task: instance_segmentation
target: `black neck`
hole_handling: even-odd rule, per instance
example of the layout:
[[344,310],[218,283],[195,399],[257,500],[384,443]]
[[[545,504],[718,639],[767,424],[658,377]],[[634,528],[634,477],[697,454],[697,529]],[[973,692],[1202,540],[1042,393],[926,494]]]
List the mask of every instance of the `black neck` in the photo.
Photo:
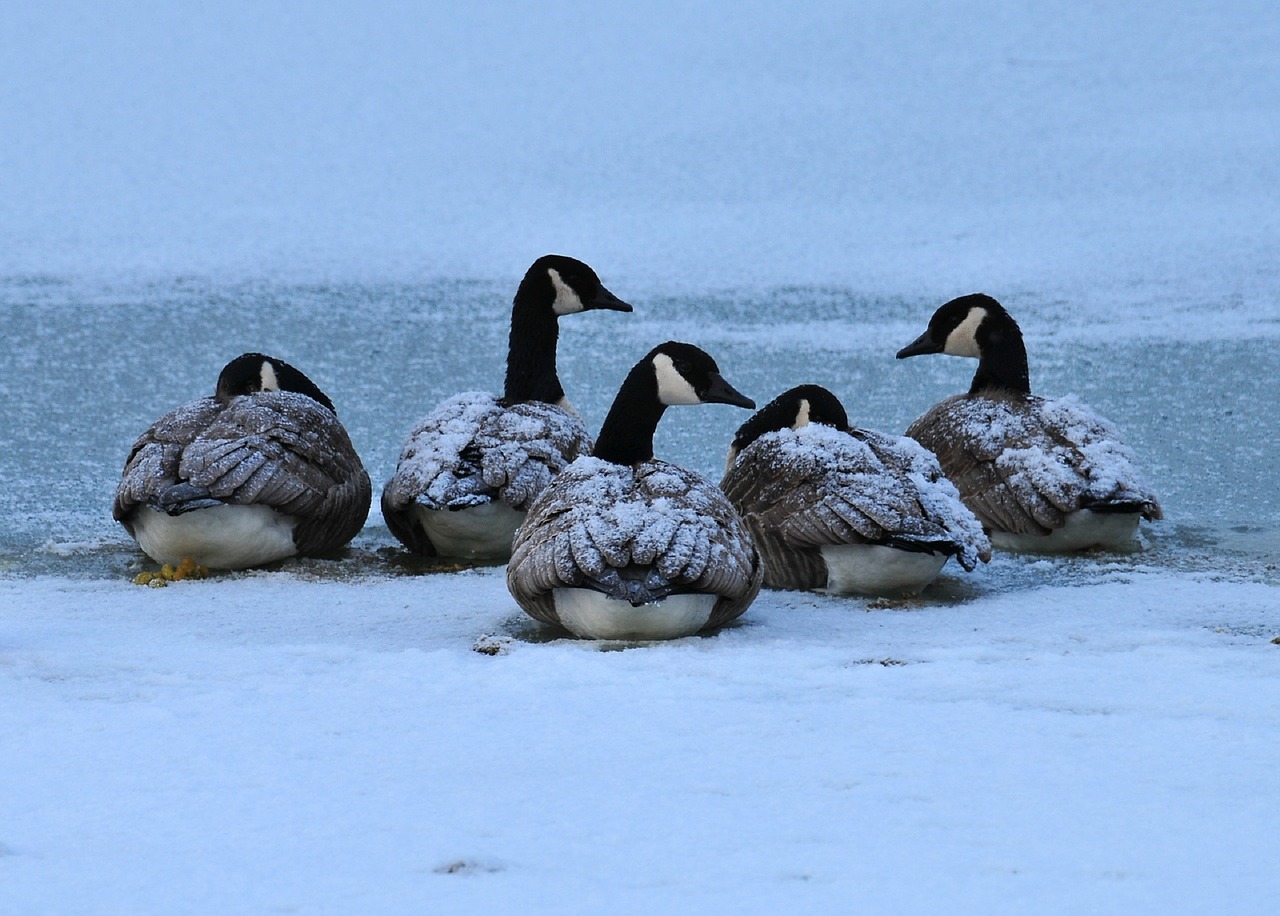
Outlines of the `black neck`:
[[1016,324],[1012,330],[996,328],[983,335],[980,328],[980,356],[978,369],[973,379],[969,394],[975,394],[987,390],[998,389],[1026,395],[1030,394],[1029,373],[1025,346]]
[[658,423],[667,407],[658,400],[657,381],[652,362],[644,361],[634,367],[621,387],[605,420],[592,453],[596,457],[616,464],[631,465],[653,459],[653,437]]
[[526,278],[518,290],[513,304],[504,395],[504,401],[508,403],[535,401],[558,403],[565,396],[556,371],[556,353],[558,337],[558,319],[552,308],[554,294],[549,278],[543,276],[547,289],[536,288],[532,278]]

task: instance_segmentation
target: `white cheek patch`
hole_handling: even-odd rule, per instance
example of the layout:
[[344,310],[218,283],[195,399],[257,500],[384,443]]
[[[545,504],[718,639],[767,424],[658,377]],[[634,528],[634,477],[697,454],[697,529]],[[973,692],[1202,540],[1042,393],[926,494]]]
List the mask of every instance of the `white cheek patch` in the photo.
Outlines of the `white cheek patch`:
[[582,419],[581,415],[574,405],[569,400],[565,395],[554,405],[569,413],[580,420]]
[[739,450],[734,446],[731,445],[727,453],[725,472],[727,472],[732,469],[739,454]]
[[676,368],[670,357],[664,353],[659,353],[653,360],[657,380],[659,401],[665,405],[693,405],[703,403],[690,383]]
[[801,399],[799,409],[791,428],[794,430],[810,424],[810,404],[807,398]]
[[553,303],[553,311],[557,316],[582,312],[585,308],[579,296],[562,278],[554,268],[549,268],[548,272],[556,293],[555,299]]
[[980,358],[980,353],[976,337],[977,328],[987,316],[987,310],[979,307],[971,309],[965,319],[948,336],[942,349],[945,354],[965,357]]
[[265,391],[280,391],[280,386],[274,368],[270,362],[264,361],[260,371],[260,390]]

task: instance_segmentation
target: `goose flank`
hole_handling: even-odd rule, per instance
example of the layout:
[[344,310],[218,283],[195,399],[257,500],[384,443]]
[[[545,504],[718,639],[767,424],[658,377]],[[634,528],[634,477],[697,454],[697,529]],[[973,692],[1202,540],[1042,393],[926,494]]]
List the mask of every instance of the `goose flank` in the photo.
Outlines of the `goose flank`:
[[819,589],[840,593],[895,595],[917,592],[931,582],[950,556],[970,571],[990,558],[990,544],[975,516],[965,508],[934,456],[913,440],[850,427],[845,409],[833,393],[817,385],[801,385],[782,393],[740,428],[733,441],[721,487],[747,523],[765,562],[765,585],[772,588]]

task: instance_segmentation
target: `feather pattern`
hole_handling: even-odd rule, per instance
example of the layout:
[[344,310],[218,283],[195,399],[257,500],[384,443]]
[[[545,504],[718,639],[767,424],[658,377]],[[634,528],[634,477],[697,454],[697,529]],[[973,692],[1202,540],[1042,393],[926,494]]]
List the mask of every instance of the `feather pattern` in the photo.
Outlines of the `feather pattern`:
[[266,506],[298,520],[292,535],[300,555],[324,554],[340,548],[359,532],[368,514],[372,494],[370,480],[344,428],[332,412],[307,395],[286,391],[261,391],[223,401],[213,397],[199,399],[160,417],[134,444],[116,492],[112,515],[133,534],[132,516],[139,507],[148,506],[173,515],[221,504]]
[[575,458],[590,451],[592,440],[580,418],[559,406],[533,400],[506,406],[494,395],[484,392],[468,392],[449,398],[417,425],[404,446],[395,473],[381,494],[383,514],[396,536],[416,550],[431,555],[435,552],[425,534],[413,524],[412,511],[416,504],[429,509],[459,509],[499,500],[518,511],[525,511],[558,473]]
[[626,466],[592,457],[581,457],[563,471],[530,508],[528,518],[516,536],[507,575],[508,586],[519,605],[535,619],[559,625],[553,591],[563,587],[589,588],[640,606],[684,591],[717,595],[707,629],[718,627],[740,615],[757,595],[763,581],[763,565],[744,524],[723,494],[698,474],[657,459]]
[[1138,512],[1148,520],[1160,519],[1163,513],[1156,498],[1135,469],[1133,453],[1121,440],[1117,429],[1074,399],[1047,399],[998,389],[948,398],[933,407],[909,427],[907,434],[932,451],[968,506],[989,529],[1020,534],[1044,535],[1063,526],[1067,515],[1082,509]]
[[720,485],[744,518],[766,559],[766,585],[784,588],[824,588],[828,577],[820,548],[827,546],[869,544],[954,556],[967,571],[990,558],[990,544],[973,514],[963,506],[954,486],[943,477],[936,458],[912,440],[857,429],[846,431],[816,423],[793,429],[785,428],[762,435],[739,452]]

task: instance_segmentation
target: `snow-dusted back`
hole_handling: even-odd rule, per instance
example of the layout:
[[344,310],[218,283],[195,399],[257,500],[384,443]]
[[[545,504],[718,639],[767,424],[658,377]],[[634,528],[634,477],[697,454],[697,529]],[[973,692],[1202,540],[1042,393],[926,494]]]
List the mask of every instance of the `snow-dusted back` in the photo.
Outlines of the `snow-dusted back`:
[[396,471],[386,489],[386,499],[401,510],[415,502],[432,510],[478,505],[496,498],[523,512],[567,464],[591,449],[592,440],[580,417],[557,406],[535,401],[504,407],[493,394],[478,391],[459,394],[447,400],[418,424],[404,445]]
[[1073,398],[1049,399],[1032,396],[989,393],[975,396],[959,395],[938,403],[906,430],[935,453],[964,500],[984,524],[993,529],[1020,534],[1042,534],[1061,527],[1067,514],[1092,506],[1130,504],[1148,520],[1162,517],[1158,501],[1139,475],[1132,450],[1124,444],[1114,426]]
[[953,553],[967,571],[990,558],[991,546],[977,519],[963,504],[955,487],[943,476],[936,457],[913,440],[860,429],[846,432],[819,423],[768,432],[742,450],[720,484],[740,510],[797,550],[842,544],[871,543],[935,545],[940,552]]
[[[195,400],[159,418],[133,445],[116,492],[112,514],[129,528],[131,514],[140,505],[166,510],[185,500],[202,497],[234,505],[262,505],[298,519],[293,538],[303,555],[336,550],[360,532],[370,507],[371,482],[343,426],[333,413],[306,395],[285,391],[264,391],[221,402],[211,397]],[[175,484],[190,485],[175,492]]]
[[530,509],[529,516],[516,535],[507,578],[516,600],[534,616],[555,623],[546,600],[551,589],[590,585],[622,600],[638,597],[615,573],[625,567],[653,567],[642,587],[656,601],[675,590],[689,590],[721,596],[709,625],[719,625],[743,612],[761,586],[760,560],[744,524],[720,490],[696,473],[657,459],[623,466],[586,455],[569,466]]

